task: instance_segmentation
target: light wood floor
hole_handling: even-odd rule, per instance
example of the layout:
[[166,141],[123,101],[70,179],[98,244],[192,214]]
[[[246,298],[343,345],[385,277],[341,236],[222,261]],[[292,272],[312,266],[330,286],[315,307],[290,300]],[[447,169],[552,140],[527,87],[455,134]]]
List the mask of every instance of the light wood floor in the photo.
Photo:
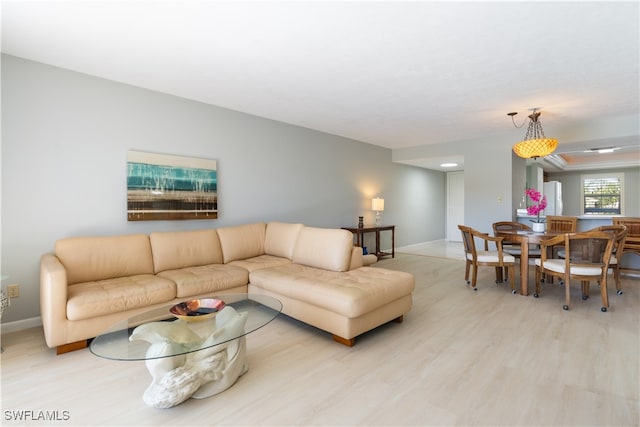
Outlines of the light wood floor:
[[[118,362],[101,359],[84,350],[58,356],[46,348],[39,328],[2,336],[2,425],[189,425],[483,425],[608,426],[639,425],[640,296],[638,279],[624,278],[624,295],[610,293],[611,309],[602,314],[596,288],[587,302],[580,299],[578,282],[574,286],[572,310],[563,312],[563,288],[558,285],[546,285],[539,299],[510,294],[507,284],[495,285],[492,268],[481,269],[476,293],[463,281],[464,261],[398,253],[395,259],[383,259],[378,266],[412,272],[416,277],[415,305],[402,324],[390,323],[360,337],[352,349],[333,342],[328,334],[283,316],[247,338],[250,370],[225,393],[203,400],[189,400],[174,408],[162,410],[147,407],[140,398],[151,378],[142,362]],[[13,415],[27,411],[68,411],[68,421],[15,421]]]

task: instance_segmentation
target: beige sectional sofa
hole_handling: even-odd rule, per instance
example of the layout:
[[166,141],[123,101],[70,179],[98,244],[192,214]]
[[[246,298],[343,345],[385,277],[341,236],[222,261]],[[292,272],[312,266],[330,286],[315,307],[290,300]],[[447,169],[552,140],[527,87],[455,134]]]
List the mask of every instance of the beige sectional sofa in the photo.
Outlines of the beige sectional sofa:
[[361,248],[354,247],[352,234],[345,230],[308,227],[301,224],[271,222],[193,231],[161,232],[115,236],[66,238],[56,241],[53,253],[44,254],[41,259],[40,305],[46,343],[60,353],[86,347],[87,340],[96,336],[116,322],[168,303],[227,293],[242,293],[270,295],[282,301],[284,314],[331,333],[336,341],[352,346],[356,336],[392,320],[399,321],[411,308],[414,277],[407,273],[380,268],[364,266]]

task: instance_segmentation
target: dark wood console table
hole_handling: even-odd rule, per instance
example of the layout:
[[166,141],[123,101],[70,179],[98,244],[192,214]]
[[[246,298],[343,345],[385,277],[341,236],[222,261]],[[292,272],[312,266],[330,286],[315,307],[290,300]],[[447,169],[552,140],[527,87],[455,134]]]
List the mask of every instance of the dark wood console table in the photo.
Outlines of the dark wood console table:
[[[342,227],[342,228],[351,232],[356,236],[356,245],[362,247],[364,242],[364,234],[371,232],[375,233],[376,246],[374,254],[379,258],[389,255],[391,255],[393,259],[395,256],[395,225],[389,225],[385,226],[375,226],[353,227]],[[391,231],[391,253],[387,252],[382,252],[380,248],[380,231]]]

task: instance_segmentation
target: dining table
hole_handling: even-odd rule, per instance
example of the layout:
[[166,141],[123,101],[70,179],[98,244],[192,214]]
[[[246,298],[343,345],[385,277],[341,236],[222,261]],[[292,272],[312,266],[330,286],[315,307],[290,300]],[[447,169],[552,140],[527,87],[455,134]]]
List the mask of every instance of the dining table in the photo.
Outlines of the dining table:
[[521,295],[526,296],[529,294],[528,287],[529,265],[529,245],[540,244],[541,241],[563,233],[551,232],[537,232],[521,230],[504,230],[497,232],[497,237],[504,237],[503,242],[515,243],[519,243],[521,248],[520,261],[520,281]]

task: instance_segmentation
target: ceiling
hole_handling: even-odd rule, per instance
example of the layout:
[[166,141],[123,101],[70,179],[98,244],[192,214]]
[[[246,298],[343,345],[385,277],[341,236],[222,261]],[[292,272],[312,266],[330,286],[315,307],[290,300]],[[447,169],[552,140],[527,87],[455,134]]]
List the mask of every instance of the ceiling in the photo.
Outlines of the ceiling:
[[[532,107],[539,108],[547,135],[561,127],[602,119],[640,114],[639,2],[575,2],[294,1],[20,1],[2,0],[2,52],[84,73],[394,149],[505,135],[516,142],[524,136],[525,128],[515,129],[507,113],[515,110],[523,122]],[[612,153],[610,160],[583,151],[594,147],[594,141],[560,141],[557,154],[566,152],[565,164],[588,168],[591,162],[640,164],[640,143],[636,134],[614,141],[627,147]],[[415,165],[437,169],[446,156],[415,160]]]

